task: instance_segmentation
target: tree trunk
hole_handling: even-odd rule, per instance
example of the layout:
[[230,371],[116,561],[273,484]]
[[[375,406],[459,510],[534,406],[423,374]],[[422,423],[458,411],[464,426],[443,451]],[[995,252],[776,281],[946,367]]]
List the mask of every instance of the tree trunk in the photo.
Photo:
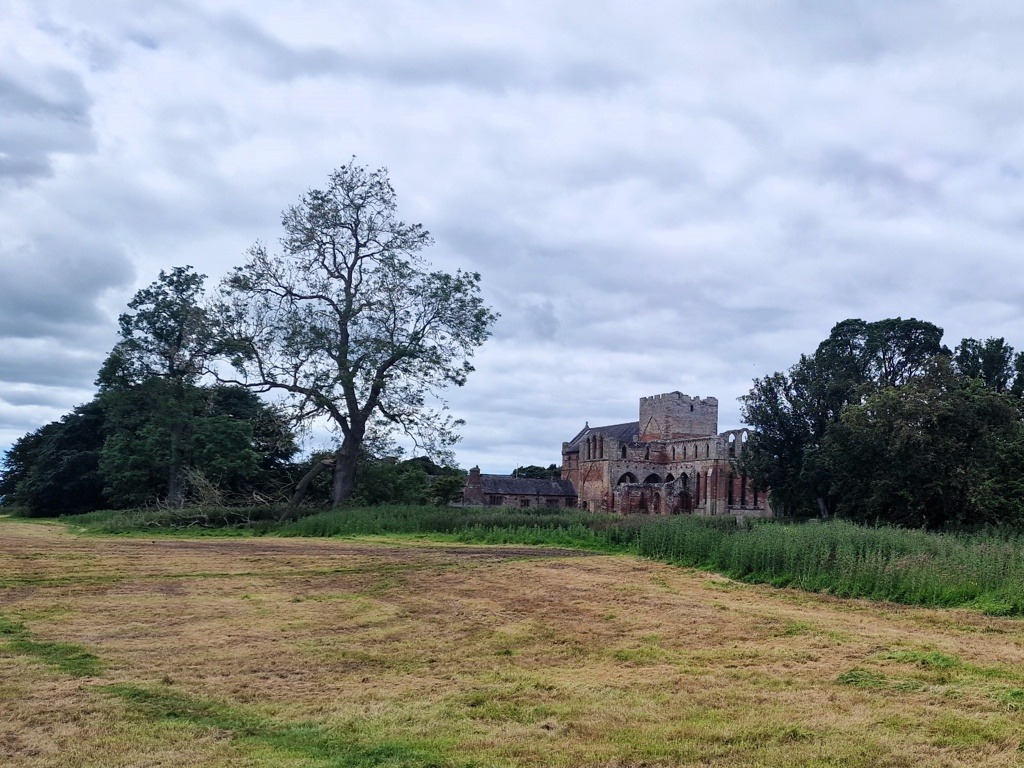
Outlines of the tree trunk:
[[335,457],[332,493],[332,506],[338,506],[350,499],[354,492],[357,459],[361,445],[361,438],[350,434],[344,440]]
[[816,499],[819,511],[820,518],[826,521],[830,517],[828,508],[826,504],[825,499],[821,497],[817,497]]
[[299,505],[305,497],[313,481],[322,471],[328,467],[333,466],[334,462],[328,459],[316,462],[310,470],[298,483],[294,492],[289,502],[289,506],[293,507]]
[[176,423],[171,426],[170,433],[170,452],[167,503],[174,508],[182,506],[184,499],[184,493],[182,481],[182,467],[181,444],[184,428],[181,423]]

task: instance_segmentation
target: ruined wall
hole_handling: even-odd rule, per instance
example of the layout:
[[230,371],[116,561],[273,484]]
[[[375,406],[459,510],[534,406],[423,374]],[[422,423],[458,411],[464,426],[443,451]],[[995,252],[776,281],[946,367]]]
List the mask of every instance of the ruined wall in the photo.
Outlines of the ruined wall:
[[640,512],[660,514],[697,514],[701,515],[740,514],[750,516],[772,516],[764,493],[756,493],[734,464],[744,449],[749,433],[746,428],[717,433],[717,399],[699,398],[676,392],[640,399],[639,437],[634,431],[629,439],[616,439],[615,435],[626,435],[620,426],[586,428],[573,441],[562,445],[562,477],[570,481],[576,490],[580,507],[591,511]]
[[677,391],[641,398],[639,408],[640,441],[644,443],[655,441],[670,441],[701,436],[715,436],[718,430],[718,400],[712,397],[705,398],[693,397]]

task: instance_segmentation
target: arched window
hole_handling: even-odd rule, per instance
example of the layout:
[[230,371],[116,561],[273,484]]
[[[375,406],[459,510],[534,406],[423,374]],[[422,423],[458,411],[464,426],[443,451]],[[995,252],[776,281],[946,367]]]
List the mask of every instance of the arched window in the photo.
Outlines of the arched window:
[[603,460],[604,457],[604,442],[603,435],[598,437],[599,442],[598,457]]
[[671,450],[672,460],[675,461],[676,459],[676,449],[674,445]]
[[651,473],[644,479],[643,483],[661,483],[662,479],[655,473]]
[[686,474],[680,476],[681,487],[684,491],[688,490],[689,484],[689,478]]
[[620,485],[628,483],[636,483],[637,481],[636,477],[631,473],[627,472],[620,477],[616,485]]
[[668,473],[663,481],[667,483],[674,481],[675,479],[674,475],[672,473]]
[[627,458],[627,449],[626,445],[622,445],[620,449],[620,456],[623,460]]
[[648,447],[645,451],[645,457],[644,455],[645,460],[649,460],[650,458],[650,448]]
[[729,438],[728,445],[728,454],[731,458],[736,456],[736,438],[735,434],[731,434]]

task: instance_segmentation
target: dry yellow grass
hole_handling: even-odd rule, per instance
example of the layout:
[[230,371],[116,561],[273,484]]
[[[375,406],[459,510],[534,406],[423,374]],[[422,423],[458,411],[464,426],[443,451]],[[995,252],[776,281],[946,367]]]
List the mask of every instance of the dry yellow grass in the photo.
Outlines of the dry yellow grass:
[[[0,764],[7,766],[350,766],[376,765],[593,766],[1007,766],[1023,764],[1024,624],[967,611],[917,609],[740,584],[698,572],[629,558],[520,548],[455,546],[386,540],[77,538],[57,527],[0,521],[0,616],[8,630],[0,636]],[[60,664],[60,654],[69,648],[70,643],[98,657],[91,677]]]

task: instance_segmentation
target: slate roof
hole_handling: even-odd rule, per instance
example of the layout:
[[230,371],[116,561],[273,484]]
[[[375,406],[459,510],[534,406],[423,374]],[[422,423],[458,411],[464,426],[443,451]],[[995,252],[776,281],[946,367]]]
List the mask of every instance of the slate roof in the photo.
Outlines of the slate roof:
[[631,443],[635,437],[639,435],[639,421],[611,425],[594,427],[585,427],[570,441],[569,446],[570,451],[578,448],[584,437],[590,434],[603,434],[616,440],[622,443]]
[[577,496],[576,492],[571,482],[567,480],[548,480],[529,478],[523,478],[500,475],[489,475],[481,474],[480,479],[482,491],[486,494],[495,495]]

